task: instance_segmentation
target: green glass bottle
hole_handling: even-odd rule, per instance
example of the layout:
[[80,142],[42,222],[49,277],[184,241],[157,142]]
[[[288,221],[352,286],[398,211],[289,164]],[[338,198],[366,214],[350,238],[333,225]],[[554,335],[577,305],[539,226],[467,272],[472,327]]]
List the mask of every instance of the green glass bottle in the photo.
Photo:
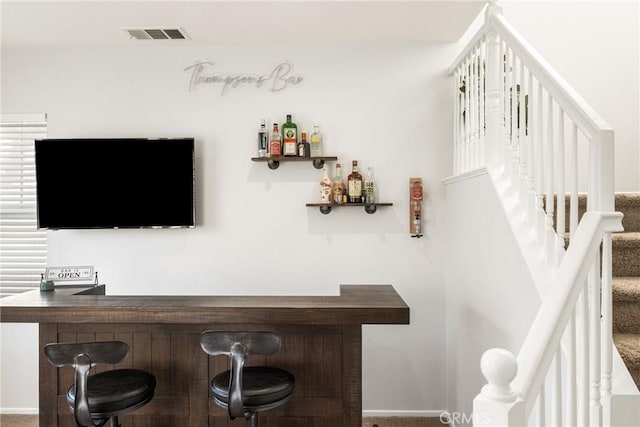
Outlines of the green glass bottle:
[[297,133],[297,125],[292,122],[292,117],[289,113],[286,117],[286,122],[282,126],[283,153],[284,156],[296,156],[298,147],[297,146],[298,142]]

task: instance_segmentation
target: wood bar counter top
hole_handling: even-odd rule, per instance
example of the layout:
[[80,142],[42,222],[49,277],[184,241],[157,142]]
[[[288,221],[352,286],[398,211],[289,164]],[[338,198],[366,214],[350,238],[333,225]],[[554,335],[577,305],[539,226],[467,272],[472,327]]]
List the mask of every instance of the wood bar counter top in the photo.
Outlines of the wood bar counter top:
[[75,342],[120,340],[129,343],[130,353],[121,364],[97,369],[133,367],[150,371],[157,377],[156,395],[149,404],[130,415],[120,417],[122,427],[152,426],[227,427],[245,424],[243,420],[229,421],[225,411],[214,404],[208,385],[215,374],[228,368],[226,357],[209,357],[199,347],[199,334],[205,330],[268,330],[280,334],[283,342],[281,351],[272,357],[249,357],[248,364],[267,364],[287,369],[294,374],[296,383],[293,399],[282,407],[259,414],[266,426],[305,426],[360,427],[362,422],[362,324],[409,324],[409,308],[391,285],[342,285],[338,296],[123,296],[105,295],[105,286],[87,288],[57,288],[52,292],[32,291],[0,300],[0,321],[5,322],[39,323],[40,426],[75,426],[64,397],[67,389],[73,382],[72,368],[56,369],[45,360],[42,348],[49,342]]

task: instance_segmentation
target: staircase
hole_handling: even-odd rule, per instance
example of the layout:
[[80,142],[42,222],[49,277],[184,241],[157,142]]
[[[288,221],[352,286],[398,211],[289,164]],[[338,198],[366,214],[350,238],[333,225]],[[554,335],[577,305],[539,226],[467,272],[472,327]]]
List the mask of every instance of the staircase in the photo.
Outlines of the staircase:
[[640,193],[624,193],[616,195],[616,211],[624,213],[623,224],[626,232],[613,234],[613,320],[614,342],[622,358],[630,372],[636,384],[640,389]]

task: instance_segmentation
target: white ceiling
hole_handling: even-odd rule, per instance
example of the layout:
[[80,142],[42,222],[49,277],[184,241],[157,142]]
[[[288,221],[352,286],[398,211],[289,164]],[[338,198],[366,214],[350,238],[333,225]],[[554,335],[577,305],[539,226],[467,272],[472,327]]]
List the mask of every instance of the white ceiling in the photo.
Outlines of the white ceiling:
[[[78,1],[36,1],[0,0],[1,36],[2,47],[65,46],[100,46],[139,43],[192,44],[196,43],[327,42],[403,42],[454,41],[459,39],[484,6],[485,1],[390,1],[265,1]],[[135,41],[122,28],[175,27],[182,27],[193,40],[187,41]]]

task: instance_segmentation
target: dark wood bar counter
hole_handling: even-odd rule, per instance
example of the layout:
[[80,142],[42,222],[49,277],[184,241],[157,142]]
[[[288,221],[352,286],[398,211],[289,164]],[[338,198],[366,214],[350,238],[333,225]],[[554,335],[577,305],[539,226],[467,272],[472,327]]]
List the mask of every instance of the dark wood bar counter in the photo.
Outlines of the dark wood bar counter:
[[293,399],[282,407],[259,414],[266,426],[360,427],[362,423],[362,324],[409,324],[409,308],[391,285],[353,285],[340,287],[339,296],[106,296],[104,285],[88,288],[58,288],[53,292],[33,291],[0,300],[0,321],[5,322],[39,323],[40,426],[75,426],[65,400],[66,389],[73,381],[72,368],[57,369],[46,361],[42,349],[46,343],[121,340],[131,345],[129,355],[117,366],[98,366],[98,369],[133,367],[150,371],[157,377],[156,395],[150,403],[133,414],[121,417],[122,427],[136,426],[215,427],[244,426],[244,420],[229,421],[226,412],[213,403],[209,388],[211,377],[228,368],[225,356],[209,357],[200,349],[199,336],[203,330],[266,330],[278,333],[282,338],[282,350],[273,356],[249,358],[248,364],[267,364],[287,369],[295,375],[296,384]]

